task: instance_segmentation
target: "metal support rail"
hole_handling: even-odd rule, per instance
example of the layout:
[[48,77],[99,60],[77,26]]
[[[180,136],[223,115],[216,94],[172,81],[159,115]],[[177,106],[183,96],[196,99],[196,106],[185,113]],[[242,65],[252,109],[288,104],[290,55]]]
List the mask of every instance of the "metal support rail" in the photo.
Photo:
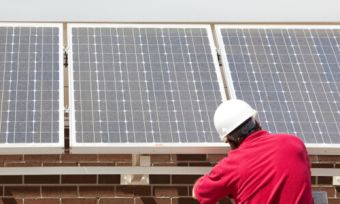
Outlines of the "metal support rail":
[[[162,175],[203,175],[211,170],[212,167],[156,167],[134,166],[111,167],[103,166],[98,166],[94,167],[0,167],[0,175],[6,176],[13,175],[105,175],[112,174],[110,175],[119,174],[133,174]],[[336,168],[312,168],[311,170],[312,176],[340,176],[340,169]]]

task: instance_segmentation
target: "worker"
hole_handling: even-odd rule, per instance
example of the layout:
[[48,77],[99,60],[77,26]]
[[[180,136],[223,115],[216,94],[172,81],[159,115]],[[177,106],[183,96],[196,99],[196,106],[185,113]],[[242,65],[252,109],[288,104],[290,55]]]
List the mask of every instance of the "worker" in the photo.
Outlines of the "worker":
[[214,204],[219,200],[227,196],[231,198],[238,204],[313,204],[311,184],[311,178],[309,158],[304,144],[298,137],[288,134],[272,134],[262,129],[259,123],[255,118],[257,112],[248,104],[241,100],[232,99],[222,103],[217,109],[214,116],[214,125],[222,141],[229,143],[231,149],[226,157],[217,163],[208,174],[199,178],[194,185],[192,195],[202,204]]

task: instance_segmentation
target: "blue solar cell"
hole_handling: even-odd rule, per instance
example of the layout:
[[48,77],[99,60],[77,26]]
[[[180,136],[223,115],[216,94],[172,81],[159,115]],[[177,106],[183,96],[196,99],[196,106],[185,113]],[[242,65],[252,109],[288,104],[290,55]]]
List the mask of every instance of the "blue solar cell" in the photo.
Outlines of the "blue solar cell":
[[71,26],[73,79],[72,84],[74,90],[75,132],[76,143],[197,143],[202,142],[211,143],[220,141],[213,125],[213,115],[216,108],[222,99],[221,81],[218,81],[217,73],[218,65],[214,62],[210,39],[206,28],[163,28],[107,27],[81,27]]
[[61,28],[50,26],[44,26],[40,27],[34,26],[2,26],[0,28],[0,87],[1,91],[0,100],[0,143],[4,145],[7,143],[22,144],[26,145],[46,143],[60,143],[59,138],[60,131],[59,129],[61,117],[59,119],[60,104],[59,95],[60,91],[59,80],[59,71],[60,36]]
[[[340,38],[340,29],[325,29],[313,28],[309,29],[297,28],[242,28],[220,27],[219,35],[225,56],[223,56],[225,64],[228,65],[232,80],[228,83],[235,89],[229,91],[238,98],[246,100],[260,112],[258,116],[264,127],[273,132],[286,132],[298,135],[307,143],[339,143],[340,122],[340,111],[339,107],[340,101],[340,82],[339,78],[340,68],[340,49],[340,42],[335,40]],[[338,138],[333,136],[337,134]]]

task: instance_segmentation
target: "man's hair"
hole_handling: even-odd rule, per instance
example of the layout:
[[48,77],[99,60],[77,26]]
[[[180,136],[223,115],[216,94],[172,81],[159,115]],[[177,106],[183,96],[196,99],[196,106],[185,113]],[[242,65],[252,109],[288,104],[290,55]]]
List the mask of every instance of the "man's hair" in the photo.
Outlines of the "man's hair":
[[230,144],[232,148],[232,149],[236,148],[241,144],[244,139],[254,132],[255,132],[262,129],[259,123],[255,118],[252,117],[248,119],[227,135],[227,140]]

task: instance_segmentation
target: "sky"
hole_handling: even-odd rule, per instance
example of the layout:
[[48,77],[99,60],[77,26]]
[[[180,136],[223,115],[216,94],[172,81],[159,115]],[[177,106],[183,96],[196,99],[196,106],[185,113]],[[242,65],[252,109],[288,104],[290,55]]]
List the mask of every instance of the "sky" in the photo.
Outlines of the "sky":
[[59,0],[10,0],[0,0],[0,21],[10,21],[75,22],[327,22],[340,22],[340,1],[334,0],[232,0],[145,0]]

